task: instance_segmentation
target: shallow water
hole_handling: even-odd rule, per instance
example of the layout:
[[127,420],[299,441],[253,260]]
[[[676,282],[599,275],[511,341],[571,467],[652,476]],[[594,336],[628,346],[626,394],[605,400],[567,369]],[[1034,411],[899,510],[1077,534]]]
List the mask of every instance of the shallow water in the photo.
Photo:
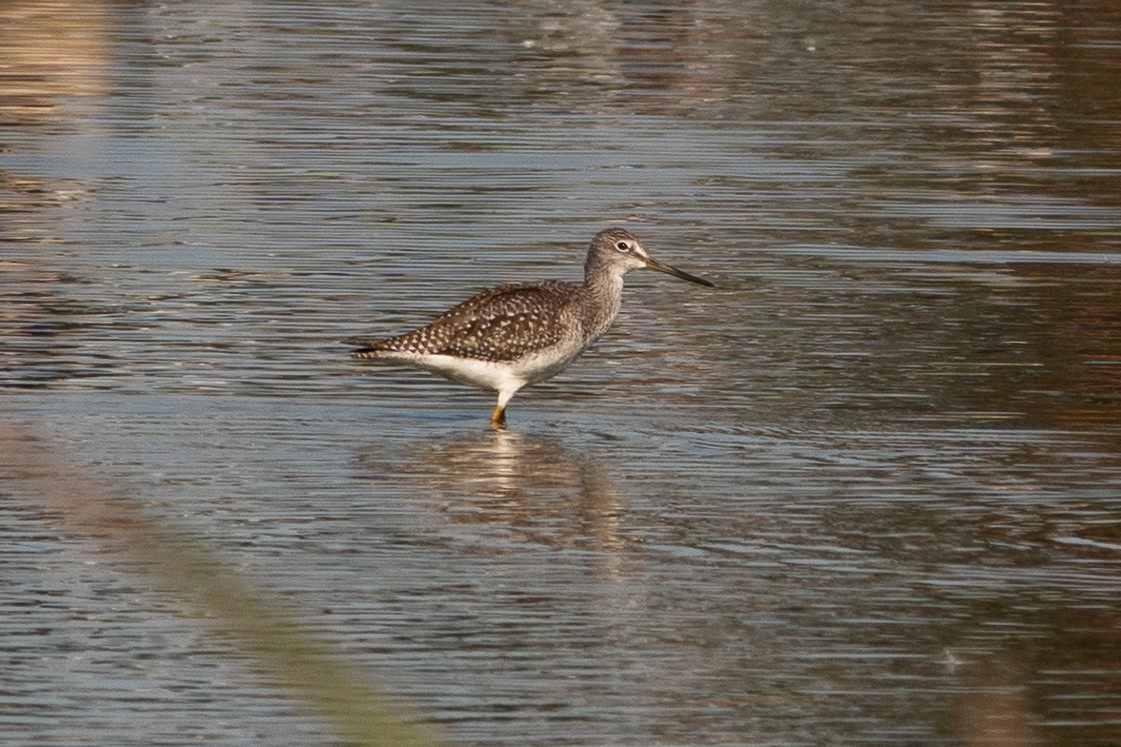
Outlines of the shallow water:
[[[213,547],[247,576],[288,601],[310,628],[409,700],[459,744],[926,744],[1118,744],[1121,732],[1121,139],[1117,57],[1121,14],[1112,4],[974,2],[954,3],[738,3],[648,4],[361,3],[9,3],[0,19],[0,317],[4,410],[81,467]],[[16,474],[1,485],[0,729],[11,744],[331,744],[324,725],[256,677],[254,665],[148,577],[114,564],[27,493]],[[351,362],[336,341],[351,334],[402,332],[490,283],[577,275],[588,238],[610,224],[626,224],[658,258],[716,281],[712,292],[652,273],[632,273],[617,327],[569,371],[514,398],[507,433],[489,431],[490,397],[418,373]]]

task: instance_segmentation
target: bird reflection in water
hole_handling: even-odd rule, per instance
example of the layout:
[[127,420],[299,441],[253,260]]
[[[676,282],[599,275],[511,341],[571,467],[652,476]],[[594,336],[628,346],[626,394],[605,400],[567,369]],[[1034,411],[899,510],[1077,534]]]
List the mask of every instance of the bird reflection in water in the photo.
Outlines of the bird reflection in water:
[[380,475],[397,474],[423,488],[428,499],[435,500],[437,509],[457,524],[501,525],[515,531],[522,539],[554,547],[596,550],[620,550],[628,541],[619,533],[623,508],[610,477],[596,461],[574,453],[553,440],[501,429],[409,449],[412,457],[406,464],[378,466],[372,452],[362,459],[367,468],[376,469]]

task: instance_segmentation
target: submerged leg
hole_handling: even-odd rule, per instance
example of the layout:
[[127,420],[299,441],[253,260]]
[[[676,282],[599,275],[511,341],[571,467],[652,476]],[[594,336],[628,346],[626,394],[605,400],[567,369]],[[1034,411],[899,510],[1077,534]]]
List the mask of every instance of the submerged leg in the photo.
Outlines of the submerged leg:
[[496,429],[504,429],[506,420],[505,415],[505,407],[501,405],[497,405],[494,410],[491,417],[491,424]]
[[506,421],[505,413],[507,404],[515,393],[523,386],[525,385],[525,381],[513,381],[507,385],[499,388],[496,406],[491,417],[491,424],[496,429],[504,429]]

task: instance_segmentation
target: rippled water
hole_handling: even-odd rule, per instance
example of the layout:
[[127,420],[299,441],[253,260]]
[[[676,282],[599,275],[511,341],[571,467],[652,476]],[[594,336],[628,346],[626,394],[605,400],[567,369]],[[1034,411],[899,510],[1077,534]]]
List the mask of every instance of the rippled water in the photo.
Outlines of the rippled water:
[[[0,9],[0,379],[6,418],[26,425],[75,463],[213,547],[247,576],[281,595],[313,631],[407,698],[460,745],[1116,744],[1121,741],[1121,134],[1121,12],[1111,2],[685,3],[72,3],[10,2]],[[119,566],[28,494],[16,471],[0,485],[0,732],[10,744],[331,744],[323,725],[255,675],[255,665],[149,577]],[[591,234],[624,223],[657,257],[718,282],[713,292],[650,273],[632,273],[617,327],[568,372],[513,399],[508,433],[489,431],[490,397],[411,371],[351,362],[338,338],[403,331],[484,286],[508,280],[576,277]]]

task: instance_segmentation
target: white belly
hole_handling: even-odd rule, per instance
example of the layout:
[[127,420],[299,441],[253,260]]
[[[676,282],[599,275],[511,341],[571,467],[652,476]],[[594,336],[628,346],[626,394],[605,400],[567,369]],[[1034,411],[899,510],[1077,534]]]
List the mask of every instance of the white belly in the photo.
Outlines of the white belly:
[[560,372],[582,353],[584,348],[570,345],[561,345],[524,358],[517,361],[500,363],[436,354],[395,354],[382,356],[386,360],[394,360],[418,367],[462,384],[499,391],[516,391],[524,386],[548,379]]

